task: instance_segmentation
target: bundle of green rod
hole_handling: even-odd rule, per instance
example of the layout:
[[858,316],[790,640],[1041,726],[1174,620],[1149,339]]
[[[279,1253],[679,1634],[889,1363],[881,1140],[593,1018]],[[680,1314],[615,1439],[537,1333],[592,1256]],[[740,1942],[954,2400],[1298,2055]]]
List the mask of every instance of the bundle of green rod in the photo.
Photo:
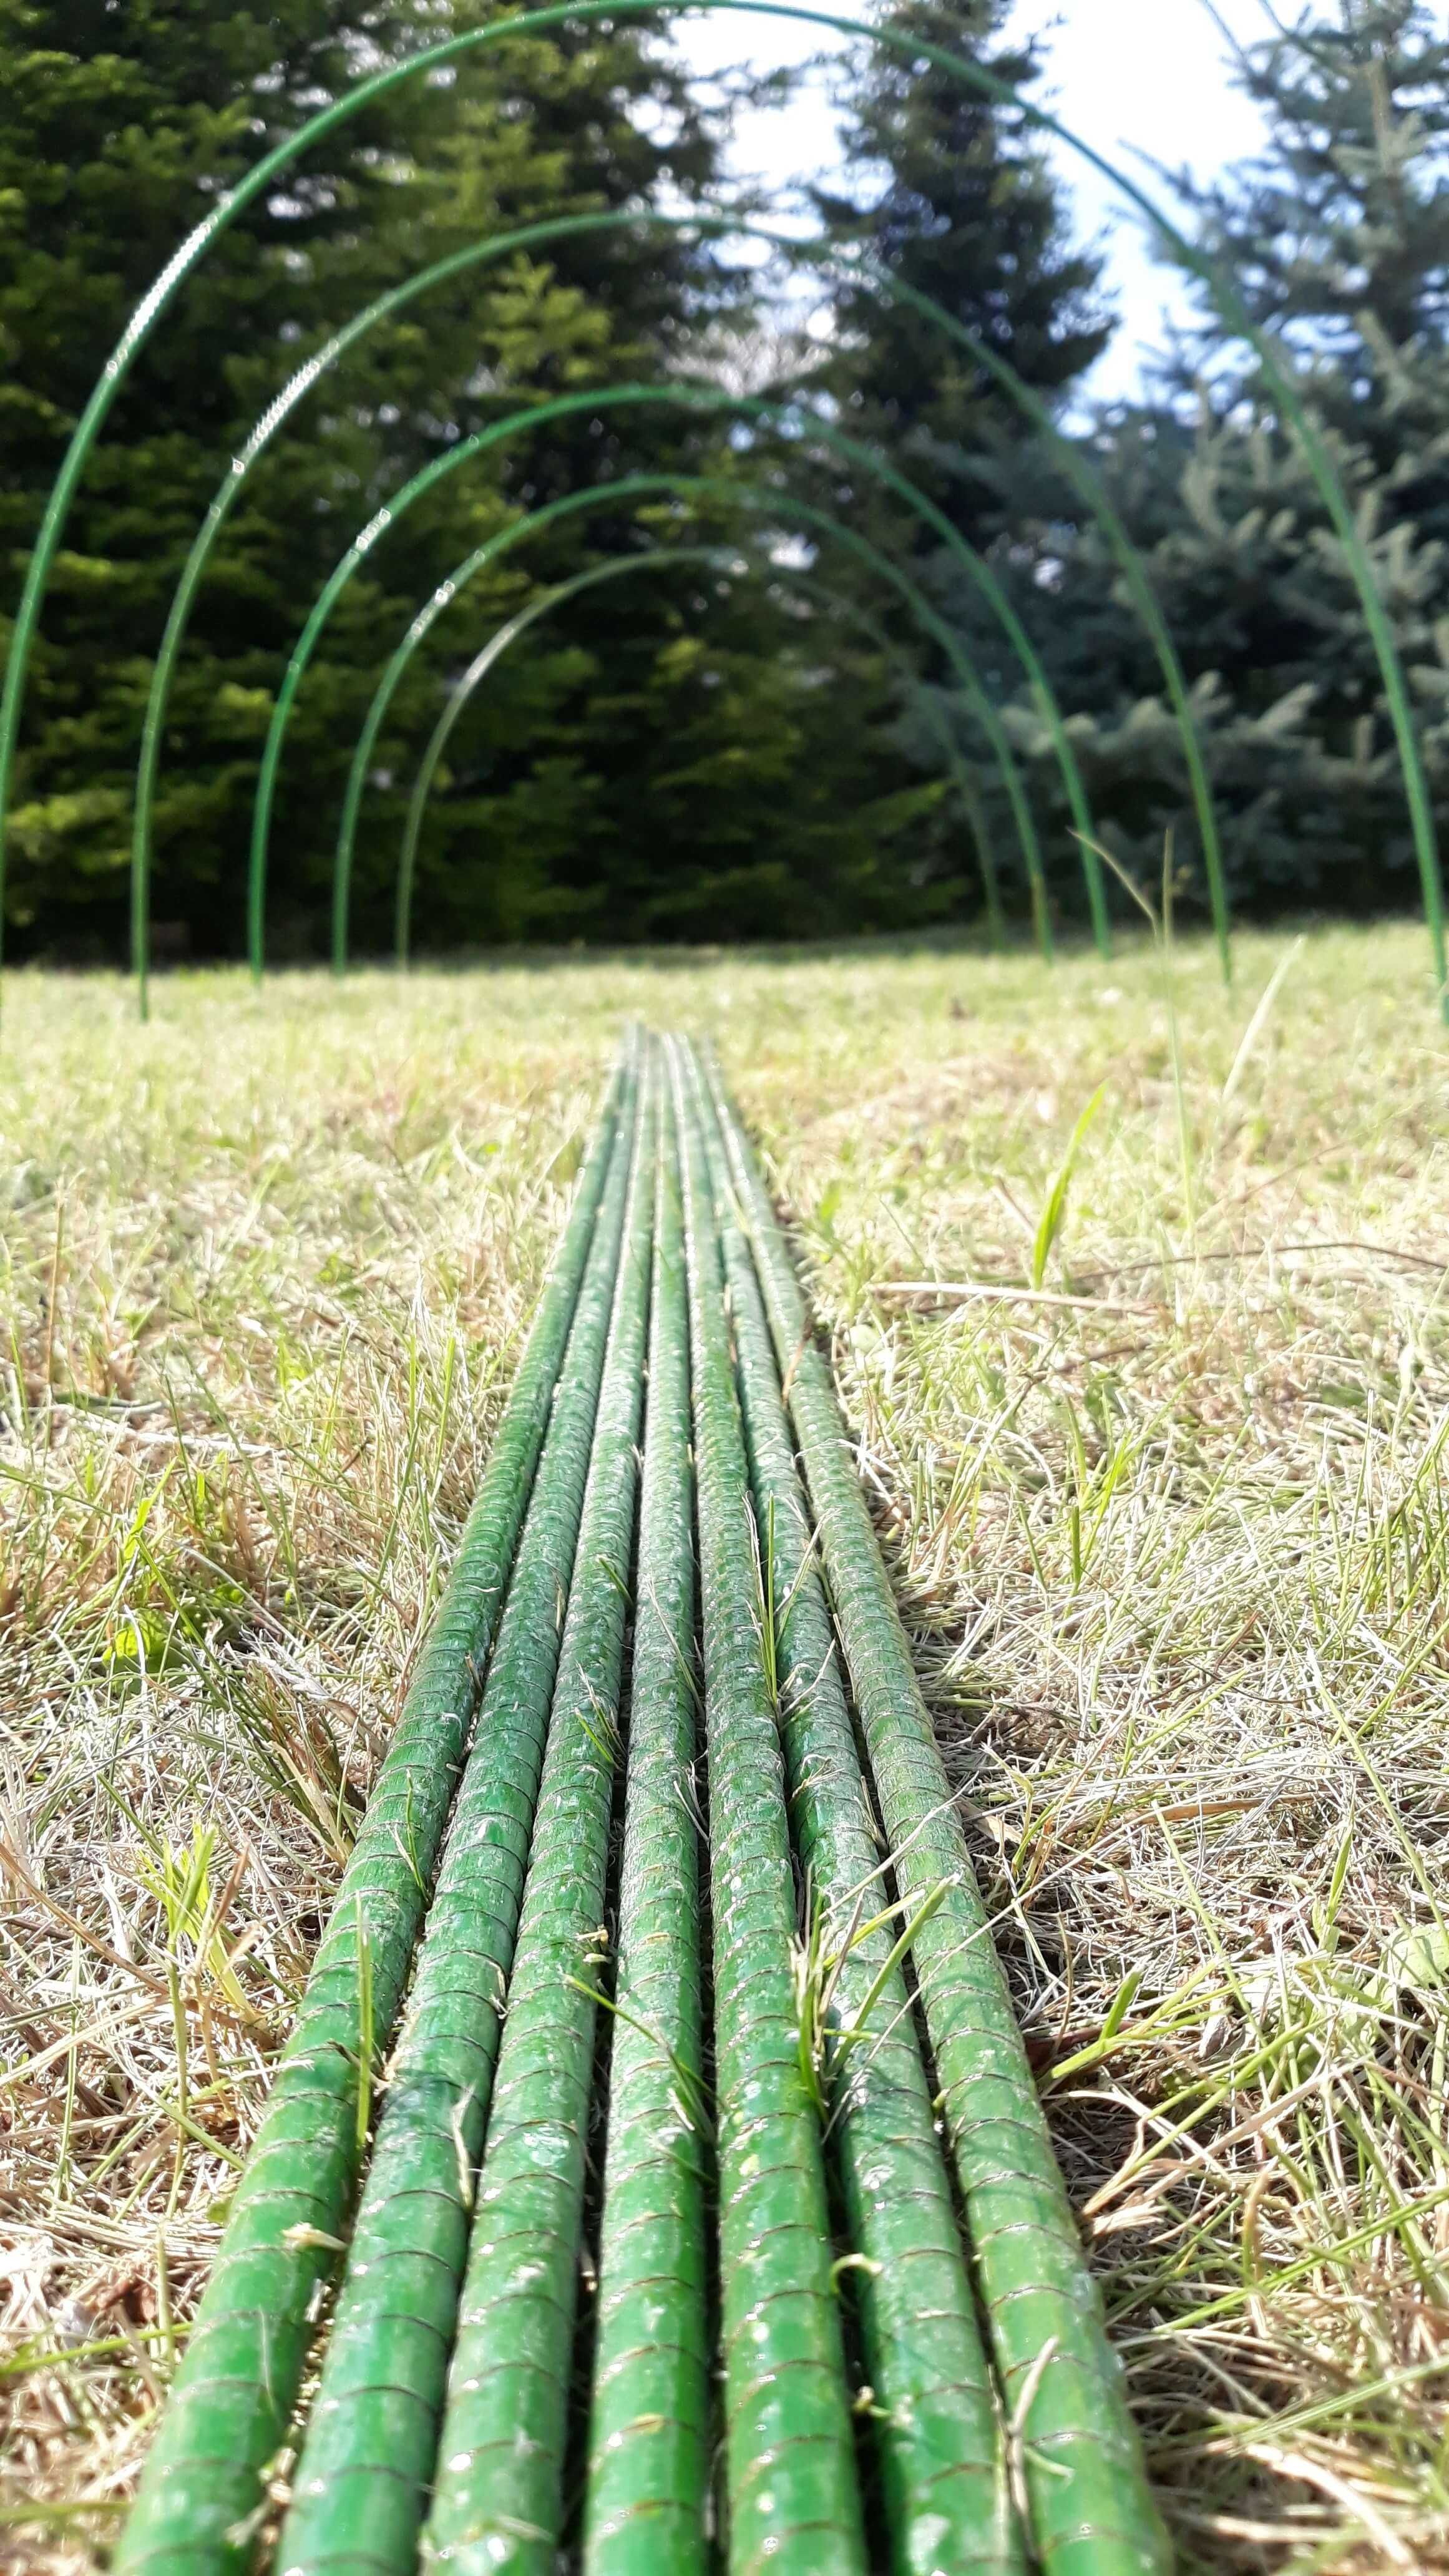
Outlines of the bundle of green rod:
[[447,2570],[602,2576],[962,2576],[1155,2576],[1170,2559],[837,1403],[758,1164],[718,1079],[686,1042],[633,1041],[615,1078],[457,1560],[359,1833],[113,2566],[127,2576]]

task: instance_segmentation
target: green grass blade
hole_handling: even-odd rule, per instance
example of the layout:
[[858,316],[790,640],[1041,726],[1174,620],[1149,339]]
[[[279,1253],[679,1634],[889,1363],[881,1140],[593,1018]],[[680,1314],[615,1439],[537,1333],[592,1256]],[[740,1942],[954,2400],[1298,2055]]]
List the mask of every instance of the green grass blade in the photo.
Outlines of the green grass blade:
[[1031,1285],[1038,1290],[1043,1285],[1051,1255],[1065,1220],[1069,1190],[1078,1155],[1090,1127],[1100,1107],[1106,1088],[1105,1084],[1098,1086],[1076,1121],[1063,1159],[1053,1179],[1034,1238],[1031,1265]]

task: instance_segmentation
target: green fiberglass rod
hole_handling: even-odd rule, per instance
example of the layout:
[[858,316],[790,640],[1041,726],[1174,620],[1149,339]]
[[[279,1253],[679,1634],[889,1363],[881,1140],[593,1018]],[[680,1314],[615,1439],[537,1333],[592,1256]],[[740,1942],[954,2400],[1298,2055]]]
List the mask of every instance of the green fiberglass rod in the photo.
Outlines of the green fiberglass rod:
[[[589,588],[634,574],[708,562],[722,569],[740,568],[739,553],[719,545],[661,547],[620,556],[591,566],[539,596],[495,632],[454,684],[423,754],[409,798],[403,834],[396,894],[396,963],[401,970],[408,967],[417,854],[423,820],[444,749],[474,693],[505,652],[548,613]],[[922,707],[939,740],[981,858],[988,915],[994,938],[1003,932],[995,865],[981,812],[947,718],[934,697],[925,692]],[[799,584],[861,627],[910,684],[917,677],[880,625],[846,597],[817,584],[797,567],[783,567],[769,561],[742,567],[760,578]]]
[[[756,240],[815,266],[834,266],[889,300],[906,304],[989,372],[1046,441],[1065,475],[1101,525],[1154,646],[1181,732],[1225,974],[1230,968],[1227,903],[1215,806],[1186,678],[1142,559],[1104,484],[1078,443],[1059,430],[1047,406],[1002,355],[935,300],[858,255],[821,240],[807,242],[733,215],[615,209],[553,218],[480,240],[431,264],[379,297],[334,334],[280,390],[228,468],[198,532],[175,590],[148,692],[135,792],[132,853],[132,954],[145,1016],[149,950],[149,897],[156,779],[176,661],[195,597],[224,523],[252,466],[291,413],[331,368],[379,324],[434,287],[480,265],[564,239],[634,228],[686,231]],[[1111,932],[1099,865],[1092,865],[1087,880],[1099,950],[1108,953]]]
[[830,1370],[816,1342],[783,1235],[738,1119],[716,1080],[711,1096],[753,1251],[806,1476],[820,1548],[901,1900],[916,1920],[912,1956],[997,2370],[1018,2442],[1032,2548],[1046,2576],[1167,2576],[1171,2553],[1147,2485],[1135,2429],[1052,2147],[943,1764],[845,1434]]
[[[460,441],[419,471],[365,526],[324,584],[291,657],[277,694],[259,769],[253,820],[248,933],[256,972],[272,813],[280,757],[297,691],[336,601],[377,545],[434,485],[486,451],[555,419],[601,414],[619,407],[663,405],[711,418],[729,414],[778,426],[789,423],[900,498],[982,591],[1051,714],[1050,733],[1078,834],[1084,870],[1094,857],[1088,804],[1067,729],[1035,648],[995,576],[934,503],[875,450],[820,421],[796,400],[753,397],[690,385],[627,384],[564,395],[524,407]],[[369,710],[345,792],[338,849],[350,846],[374,733],[374,710]],[[444,605],[457,579],[434,596]]]
[[746,1457],[734,1379],[720,1255],[698,1125],[684,1107],[685,1062],[670,1047],[685,1217],[704,1655],[714,1976],[721,2321],[729,2576],[865,2576],[865,2556],[816,2105],[802,2064],[792,1964],[796,1908],[779,1738],[766,1672]]
[[710,2124],[703,2079],[699,1844],[701,1840],[688,1325],[677,1157],[667,1107],[658,1170],[647,1398],[618,1913],[618,1963],[610,2065],[584,2546],[584,2576],[698,2576],[705,2561],[705,2517],[710,2441],[705,2196]]
[[564,2483],[599,1979],[607,1972],[605,1907],[627,1607],[631,1574],[656,1187],[657,1051],[650,1048],[643,1080],[643,1101],[599,1419],[545,1758],[447,2390],[423,2559],[426,2566],[482,2576],[504,2564],[518,2576],[555,2576],[564,2510]]
[[[680,564],[721,563],[724,551],[718,545],[654,549],[592,565],[543,593],[498,628],[471,661],[452,688],[428,742],[409,797],[402,840],[395,902],[396,961],[400,969],[408,965],[413,888],[420,831],[436,773],[453,730],[485,677],[510,646],[553,609],[594,586],[635,571],[657,572]],[[337,965],[344,969],[348,961],[348,923],[342,918],[343,947]]]
[[[627,1158],[621,1150],[583,1284],[560,1393],[544,1449],[434,1895],[426,1918],[403,2033],[370,2160],[280,2545],[279,2565],[299,2576],[346,2568],[402,2576],[413,2569],[429,2496],[473,2203],[473,2177],[487,2125],[551,1711],[571,1710],[585,1601],[598,1605],[596,1459],[606,1452],[617,1470],[621,1370],[637,1369],[638,1351],[618,1327]],[[559,1604],[570,1604],[561,1655]]]
[[617,1080],[500,1424],[482,1486],[351,1855],[227,2223],[218,2255],[112,2565],[127,2576],[237,2576],[252,2563],[251,2533],[269,2465],[285,2438],[313,2339],[316,2304],[331,2273],[366,2145],[370,2101],[408,1972],[478,1690],[551,1410],[591,1397],[573,1384],[565,1356],[597,1237],[618,1233],[637,1079],[627,1063]]
[[881,1868],[882,1843],[865,1789],[764,1309],[718,1136],[691,1070],[691,1110],[705,1138],[721,1228],[765,1582],[767,1632],[773,1638],[777,1705],[799,1858],[811,1907],[799,1986],[802,2039],[839,2164],[857,2300],[895,2576],[948,2567],[954,2576],[1024,2576],[1025,2556],[1011,2484],[1003,2417],[981,2339],[932,2098],[896,1946],[909,1928],[904,1909],[892,1911]]
[[[334,876],[333,960],[339,972],[346,966],[352,857],[357,819],[373,752],[393,696],[413,656],[439,615],[503,552],[539,528],[569,513],[648,493],[731,498],[798,521],[846,549],[899,592],[918,623],[946,655],[965,700],[989,741],[1011,805],[1029,885],[1038,943],[1045,961],[1051,962],[1052,941],[1045,873],[1029,801],[1004,725],[956,631],[933,609],[916,583],[899,566],[831,514],[795,498],[786,487],[745,482],[734,477],[655,472],[591,486],[542,507],[481,545],[439,585],[409,626],[384,671],[365,718],[349,773]],[[265,892],[265,848],[254,839],[248,901],[250,956],[254,977],[262,972]],[[273,768],[280,762],[294,691],[276,737]]]
[[[786,0],[696,0],[697,6],[822,26],[879,48],[908,63],[925,63],[974,93],[1012,108],[1039,132],[1053,135],[1092,167],[1148,221],[1174,257],[1199,280],[1222,319],[1254,348],[1326,503],[1362,604],[1384,681],[1404,779],[1442,1010],[1449,1018],[1449,968],[1435,820],[1398,647],[1363,532],[1324,439],[1299,389],[1292,363],[1253,320],[1233,280],[1226,279],[1144,190],[1053,115],[981,65],[920,37],[914,30],[884,26]],[[402,83],[431,73],[477,47],[556,27],[664,13],[665,0],[556,0],[556,4],[469,29],[371,73],[263,156],[182,243],[132,316],[104,369],[71,438],[38,532],[16,620],[0,703],[0,936],[3,932],[5,834],[14,759],[29,662],[51,570],[85,463],[130,368],[182,284],[240,212],[320,139]]]

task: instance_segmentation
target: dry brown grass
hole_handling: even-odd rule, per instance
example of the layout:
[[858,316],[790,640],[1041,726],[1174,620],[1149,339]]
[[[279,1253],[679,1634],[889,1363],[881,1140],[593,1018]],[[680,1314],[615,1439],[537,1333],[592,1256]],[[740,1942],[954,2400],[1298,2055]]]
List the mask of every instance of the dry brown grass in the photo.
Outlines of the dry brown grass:
[[[0,2101],[10,2439],[3,2552],[53,2572],[95,2565],[192,2297],[349,1829],[482,1455],[590,1106],[627,1018],[710,1029],[797,1215],[1055,2122],[1189,2569],[1449,2569],[1449,2238],[1448,1622],[1449,1618],[1448,1048],[1426,999],[1415,933],[1309,938],[1243,1056],[1240,1043],[1287,940],[1243,942],[1238,994],[1224,997],[1205,946],[1175,960],[1181,1082],[1160,961],[1141,943],[1111,968],[935,953],[563,963],[459,978],[284,980],[258,1004],[234,978],[171,981],[146,1032],[112,982],[15,979],[1,1057],[9,1388],[1,1460],[0,1825],[8,1874],[0,1986],[8,2071]],[[1077,1113],[1106,1084],[1051,1246],[1034,1240]],[[1003,1293],[900,1294],[903,1280]]]

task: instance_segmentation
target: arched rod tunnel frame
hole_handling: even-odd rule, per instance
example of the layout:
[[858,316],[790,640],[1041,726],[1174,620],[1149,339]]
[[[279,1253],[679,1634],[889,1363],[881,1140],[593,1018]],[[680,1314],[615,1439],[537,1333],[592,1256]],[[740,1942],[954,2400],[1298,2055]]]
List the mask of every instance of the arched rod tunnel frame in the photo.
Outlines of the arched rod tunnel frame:
[[[531,525],[612,495],[649,493],[731,500],[797,520],[842,546],[898,591],[918,624],[946,654],[968,704],[990,743],[1015,821],[1040,952],[1048,965],[1053,955],[1049,902],[1041,854],[1030,804],[1006,730],[960,638],[902,567],[829,513],[790,494],[788,487],[748,482],[743,477],[690,475],[681,470],[658,469],[589,487],[515,525],[519,536]],[[411,658],[436,619],[497,556],[497,539],[487,541],[444,579],[411,622],[383,674],[363,724],[349,773],[334,862],[332,954],[335,971],[344,972],[349,942],[350,895],[356,827],[372,755],[393,696]],[[987,896],[993,936],[1005,936],[993,863],[987,861]],[[260,944],[260,913],[249,903],[254,928],[254,971]]]
[[[752,484],[733,476],[701,476],[660,469],[581,488],[504,527],[482,545],[438,587],[411,622],[378,687],[355,750],[349,786],[356,780],[356,796],[348,800],[354,826],[371,752],[398,679],[436,617],[499,556],[536,529],[581,510],[643,496],[693,496],[740,501],[804,523],[844,547],[899,592],[924,630],[948,657],[961,690],[991,744],[1012,809],[1032,899],[1033,916],[1044,961],[1053,953],[1044,874],[1029,800],[1000,715],[979,682],[959,637],[897,564],[828,513],[771,484]],[[352,838],[340,834],[334,866],[333,961],[346,954]],[[251,868],[248,891],[248,945],[254,977],[262,972],[265,857]]]
[[[1254,349],[1318,487],[1357,589],[1383,679],[1408,802],[1441,1012],[1449,1019],[1449,971],[1436,826],[1403,665],[1367,544],[1324,437],[1299,387],[1292,360],[1253,319],[1235,284],[1172,221],[1144,188],[1051,113],[985,68],[913,33],[790,0],[692,0],[696,8],[821,26],[914,63],[927,64],[972,92],[1018,112],[1028,124],[1066,144],[1149,223],[1172,257],[1197,278],[1223,321]],[[186,237],[133,313],[87,402],[56,476],[27,571],[0,697],[0,937],[3,941],[5,849],[10,787],[29,662],[47,585],[70,507],[89,454],[132,364],[186,278],[239,213],[321,138],[401,83],[434,72],[474,49],[563,26],[664,14],[670,0],[554,0],[554,5],[521,12],[457,34],[367,75],[264,155]]]
[[[827,512],[799,499],[784,485],[751,483],[731,475],[691,475],[680,469],[661,469],[598,482],[564,495],[500,529],[440,583],[409,624],[379,682],[352,757],[334,863],[333,964],[345,956],[355,827],[372,753],[394,691],[414,653],[437,618],[479,574],[528,535],[578,511],[647,495],[706,496],[767,508],[778,517],[800,521],[851,552],[904,598],[917,622],[945,654],[965,700],[989,740],[1010,802],[1031,894],[1033,916],[1043,960],[1050,964],[1053,950],[1045,876],[1031,805],[1000,714],[981,684],[963,642],[899,565]],[[259,981],[264,967],[264,927],[268,838],[254,832],[248,880],[248,951],[253,977]],[[280,759],[294,691],[275,732],[273,768]]]
[[[801,568],[769,559],[751,560],[741,549],[720,543],[664,546],[622,554],[589,566],[536,597],[497,628],[451,688],[425,748],[409,795],[400,849],[395,902],[395,961],[400,971],[408,968],[411,946],[411,917],[419,842],[427,805],[443,754],[457,724],[484,679],[533,625],[586,590],[629,576],[709,564],[722,574],[805,588],[808,596],[824,600],[833,613],[858,625],[892,667],[906,697],[919,688],[919,677],[879,622],[847,596],[819,582]],[[993,943],[999,942],[1004,929],[995,861],[985,817],[945,713],[932,693],[920,688],[921,709],[938,740],[963,809],[981,871],[987,916]]]
[[[1078,445],[1058,428],[1047,406],[1004,357],[934,299],[852,252],[819,238],[809,242],[726,211],[714,213],[614,210],[544,219],[467,245],[432,263],[376,298],[328,339],[281,389],[235,455],[200,526],[176,586],[148,691],[134,799],[131,892],[131,955],[145,1014],[149,959],[149,899],[156,781],[175,667],[197,592],[224,524],[251,469],[284,422],[327,372],[377,326],[435,287],[483,264],[574,237],[651,229],[757,241],[808,265],[835,268],[918,314],[989,373],[1047,442],[1054,460],[1097,521],[1118,564],[1156,655],[1179,728],[1203,855],[1214,927],[1225,980],[1231,980],[1230,924],[1216,808],[1186,676],[1143,561],[1096,470]],[[1110,925],[1099,865],[1087,873],[1095,936],[1102,955],[1110,954]]]
[[[805,430],[801,446],[814,440],[894,493],[943,540],[948,552],[976,579],[985,568],[943,513],[883,456],[823,422],[795,399],[749,396],[683,382],[600,386],[526,405],[460,441],[425,466],[367,522],[322,587],[282,676],[259,765],[254,807],[248,902],[248,943],[254,976],[261,973],[264,954],[263,929],[270,829],[278,770],[297,693],[332,610],[356,572],[414,504],[442,479],[500,443],[554,420],[601,414],[624,407],[667,408],[711,418],[729,414],[779,425],[794,418]],[[341,902],[345,899],[356,814],[373,742],[393,686],[419,638],[416,620],[387,670],[366,721],[345,791],[339,837]],[[1090,817],[1070,743],[1058,709],[1052,738],[1077,823],[1084,874],[1097,853],[1088,847]],[[1028,669],[1053,707],[1056,703],[1032,645],[991,576],[987,588]],[[973,711],[989,728],[1001,723],[963,650],[955,640],[947,647]],[[1027,825],[1033,853],[1029,859],[1044,957],[1050,960],[1051,941],[1034,826]],[[425,628],[451,597],[457,582],[450,576],[421,613]],[[490,546],[471,559],[466,579],[492,557]],[[954,633],[938,620],[941,638]]]

